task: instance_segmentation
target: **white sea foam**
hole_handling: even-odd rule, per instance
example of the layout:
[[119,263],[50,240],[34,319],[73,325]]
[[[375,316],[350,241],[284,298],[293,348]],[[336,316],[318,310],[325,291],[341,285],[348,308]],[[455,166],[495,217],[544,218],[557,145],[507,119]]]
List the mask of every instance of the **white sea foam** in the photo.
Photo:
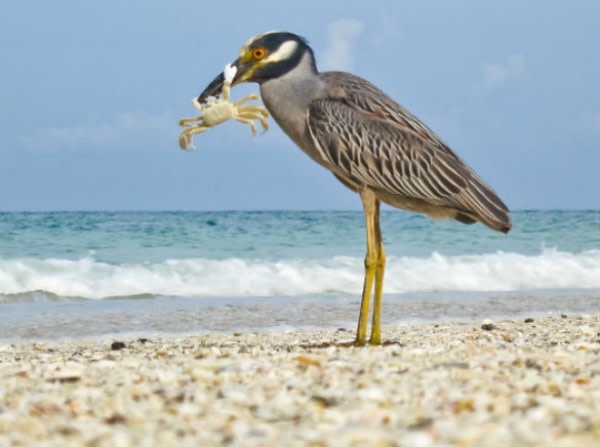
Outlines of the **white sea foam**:
[[[0,259],[0,301],[10,301],[11,296],[36,291],[40,291],[64,297],[81,297],[90,299],[147,294],[173,296],[206,297],[241,296],[285,296],[331,294],[358,294],[362,288],[363,272],[363,259],[351,257],[337,257],[324,260],[288,260],[274,261],[234,259],[216,260],[200,259],[169,260],[164,262],[114,265],[87,258],[76,260],[54,259]],[[567,289],[600,288],[600,250],[590,250],[575,254],[549,250],[538,255],[530,256],[513,253],[499,253],[480,255],[446,256],[435,253],[428,258],[388,257],[384,290],[388,293],[452,291],[513,291],[533,289]]]

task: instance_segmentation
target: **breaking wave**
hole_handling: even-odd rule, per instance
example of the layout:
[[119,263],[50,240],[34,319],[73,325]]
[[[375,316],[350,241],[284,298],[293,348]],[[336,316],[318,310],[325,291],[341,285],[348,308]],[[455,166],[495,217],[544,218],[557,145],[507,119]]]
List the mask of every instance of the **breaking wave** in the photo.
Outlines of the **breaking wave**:
[[[336,257],[324,260],[298,259],[271,261],[233,258],[224,260],[198,259],[169,260],[158,263],[109,264],[88,257],[77,260],[55,259],[0,259],[0,303],[35,299],[36,294],[51,299],[73,298],[98,299],[113,297],[166,296],[204,297],[286,296],[336,294],[359,294],[362,287],[363,273],[363,260],[355,257]],[[385,293],[475,291],[510,291],[544,289],[573,289],[600,288],[600,250],[589,250],[577,253],[546,250],[537,255],[498,252],[493,254],[448,256],[435,253],[426,258],[406,257],[389,257],[386,270]]]

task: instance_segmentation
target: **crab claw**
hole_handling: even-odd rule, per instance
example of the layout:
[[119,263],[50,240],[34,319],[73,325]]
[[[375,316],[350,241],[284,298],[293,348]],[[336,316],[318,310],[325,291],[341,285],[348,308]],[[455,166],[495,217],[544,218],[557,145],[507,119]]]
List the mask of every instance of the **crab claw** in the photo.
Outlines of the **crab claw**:
[[227,64],[224,69],[223,76],[224,74],[224,82],[229,82],[230,84],[233,80],[238,70],[236,66],[231,64]]

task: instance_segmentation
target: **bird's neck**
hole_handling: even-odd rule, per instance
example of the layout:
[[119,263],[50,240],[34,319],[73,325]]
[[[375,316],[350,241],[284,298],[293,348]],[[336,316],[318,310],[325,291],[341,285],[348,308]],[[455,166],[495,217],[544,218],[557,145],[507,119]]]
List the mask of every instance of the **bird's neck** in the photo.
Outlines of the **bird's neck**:
[[284,75],[261,84],[260,88],[262,100],[274,119],[286,134],[298,145],[313,158],[313,154],[309,153],[312,145],[308,139],[307,125],[306,121],[309,103],[320,96],[324,86],[314,68],[314,62],[308,52],[296,67]]

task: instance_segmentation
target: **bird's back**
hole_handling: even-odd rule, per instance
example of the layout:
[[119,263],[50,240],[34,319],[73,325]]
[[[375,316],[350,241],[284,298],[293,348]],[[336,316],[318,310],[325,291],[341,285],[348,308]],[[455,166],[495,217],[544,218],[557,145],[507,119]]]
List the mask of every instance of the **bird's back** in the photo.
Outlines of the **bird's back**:
[[338,72],[326,72],[319,75],[325,86],[324,93],[310,103],[308,120],[310,133],[325,164],[343,183],[355,190],[368,187],[383,201],[393,206],[427,214],[433,217],[455,219],[464,223],[479,221],[497,231],[508,232],[512,226],[507,207],[493,190],[429,128],[417,118],[368,81],[348,73]]

